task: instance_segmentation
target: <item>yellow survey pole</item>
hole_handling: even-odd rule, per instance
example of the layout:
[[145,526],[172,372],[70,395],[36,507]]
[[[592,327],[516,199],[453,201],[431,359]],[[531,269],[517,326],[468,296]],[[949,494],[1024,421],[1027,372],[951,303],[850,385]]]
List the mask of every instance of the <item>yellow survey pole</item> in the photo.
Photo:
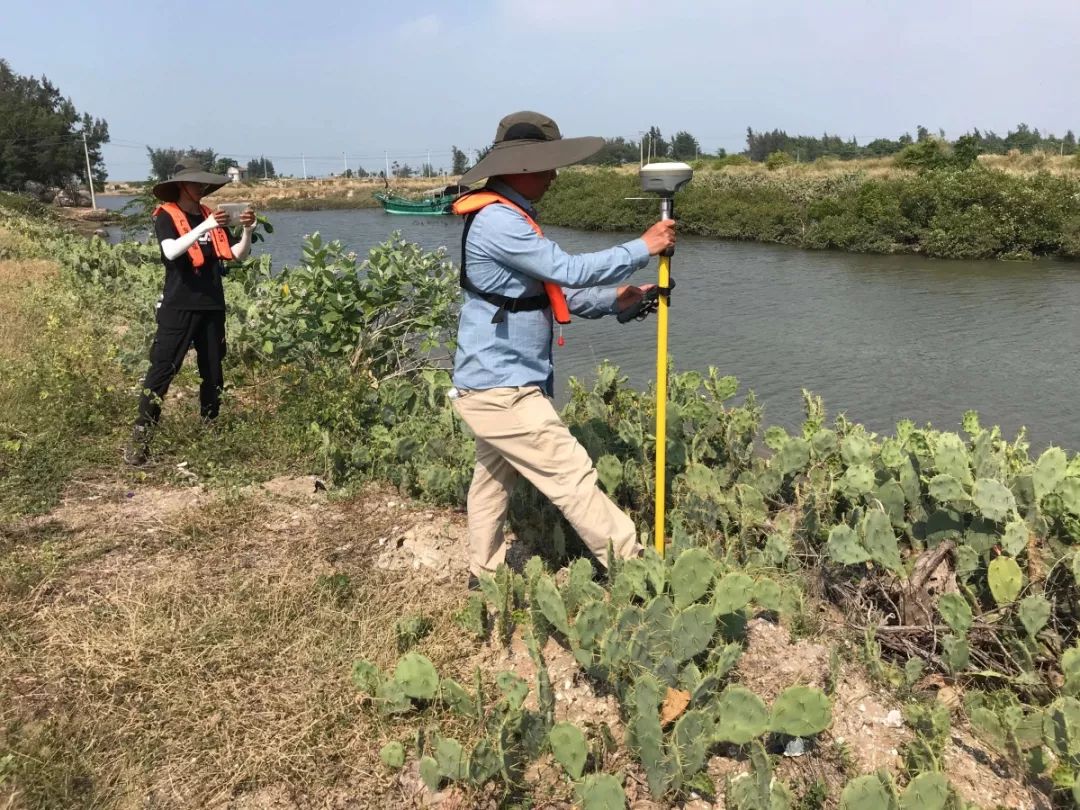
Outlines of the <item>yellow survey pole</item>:
[[[666,438],[666,422],[668,354],[668,322],[669,296],[662,292],[658,299],[657,321],[658,325],[657,350],[656,395],[656,412],[655,527],[655,549],[662,558],[665,553]],[[670,257],[662,254],[659,258],[659,286],[662,291],[670,288]]]
[[[668,385],[668,332],[671,283],[670,264],[674,249],[669,247],[658,258],[659,271],[657,307],[658,325],[656,379],[655,474],[655,509],[654,544],[658,555],[664,557],[666,542],[665,519],[666,487],[666,432]],[[691,166],[677,161],[642,165],[639,174],[642,190],[659,194],[661,204],[660,221],[674,219],[673,195],[692,179],[693,171]]]

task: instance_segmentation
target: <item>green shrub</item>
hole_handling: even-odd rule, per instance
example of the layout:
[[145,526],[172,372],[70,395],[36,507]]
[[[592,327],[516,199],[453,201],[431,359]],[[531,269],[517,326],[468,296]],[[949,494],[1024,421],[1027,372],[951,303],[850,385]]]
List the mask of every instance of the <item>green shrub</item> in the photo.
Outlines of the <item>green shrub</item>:
[[783,151],[776,151],[768,155],[765,162],[767,169],[771,171],[793,164],[794,160],[791,155]]

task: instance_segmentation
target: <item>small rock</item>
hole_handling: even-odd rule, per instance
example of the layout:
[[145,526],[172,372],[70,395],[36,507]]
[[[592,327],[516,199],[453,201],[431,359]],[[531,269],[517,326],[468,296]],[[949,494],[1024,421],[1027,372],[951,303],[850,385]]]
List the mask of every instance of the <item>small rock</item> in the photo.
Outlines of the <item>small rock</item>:
[[797,737],[787,743],[785,747],[784,754],[785,757],[798,757],[803,756],[806,752],[806,742],[803,738]]
[[904,724],[902,713],[898,710],[894,709],[889,712],[885,717],[879,721],[882,725],[893,728],[901,728]]

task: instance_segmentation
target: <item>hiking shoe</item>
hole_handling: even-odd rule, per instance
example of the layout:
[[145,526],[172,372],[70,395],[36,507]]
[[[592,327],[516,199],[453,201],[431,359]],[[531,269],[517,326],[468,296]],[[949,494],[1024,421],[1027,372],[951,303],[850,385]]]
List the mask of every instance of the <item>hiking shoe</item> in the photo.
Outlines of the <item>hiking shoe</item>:
[[144,426],[136,426],[133,431],[132,437],[123,454],[124,462],[130,466],[144,466],[150,459],[150,440],[149,429]]

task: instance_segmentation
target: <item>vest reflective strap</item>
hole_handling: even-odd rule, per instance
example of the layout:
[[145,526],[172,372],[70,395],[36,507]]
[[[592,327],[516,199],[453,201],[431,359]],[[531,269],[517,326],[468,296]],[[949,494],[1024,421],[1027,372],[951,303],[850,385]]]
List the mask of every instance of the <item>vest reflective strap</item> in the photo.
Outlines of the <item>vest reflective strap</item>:
[[[185,212],[175,203],[168,202],[160,204],[151,214],[155,218],[162,212],[168,214],[179,236],[184,236],[192,230]],[[228,236],[223,227],[218,227],[210,230],[211,243],[218,258],[228,261],[234,259],[228,240]],[[204,256],[200,245],[197,241],[186,251],[194,269],[198,272],[204,263]],[[200,205],[204,218],[208,218],[212,213],[208,207]]]
[[[507,198],[497,193],[484,189],[462,195],[452,204],[452,211],[456,214],[470,217],[489,205],[498,203],[505,205],[520,213],[539,236],[543,236],[540,226],[525,210]],[[562,324],[569,323],[571,319],[565,296],[560,286],[552,282],[542,282],[555,322]],[[465,271],[464,237],[461,276],[461,286],[482,295],[467,279]],[[525,311],[524,308],[503,307],[513,311]],[[508,301],[522,300],[529,301],[525,299],[504,299]],[[472,225],[469,219],[466,225]]]

